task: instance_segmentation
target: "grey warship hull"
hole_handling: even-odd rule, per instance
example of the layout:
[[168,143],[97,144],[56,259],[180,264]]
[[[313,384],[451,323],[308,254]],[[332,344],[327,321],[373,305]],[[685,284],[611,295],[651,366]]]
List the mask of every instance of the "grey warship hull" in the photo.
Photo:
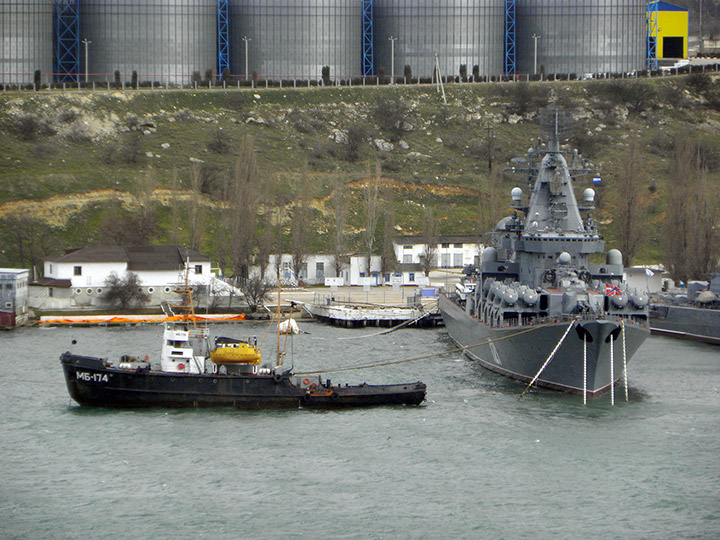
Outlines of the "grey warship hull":
[[655,304],[650,305],[650,323],[652,333],[715,344],[720,344],[720,309],[715,309],[687,306]]
[[[606,391],[623,376],[624,368],[631,357],[650,334],[648,328],[630,321],[623,325],[618,320],[602,319],[552,321],[530,325],[504,328],[494,328],[469,315],[464,308],[448,297],[440,296],[439,305],[449,335],[468,357],[492,371],[523,382],[530,382],[539,372],[571,324],[572,328],[536,381],[537,386],[578,394],[597,395]],[[625,348],[623,353],[623,326],[625,333]]]

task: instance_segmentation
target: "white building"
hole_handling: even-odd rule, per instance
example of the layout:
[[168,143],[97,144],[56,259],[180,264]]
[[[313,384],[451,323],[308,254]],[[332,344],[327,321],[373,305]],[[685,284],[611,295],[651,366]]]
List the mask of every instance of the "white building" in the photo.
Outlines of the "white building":
[[422,267],[419,263],[407,263],[409,264],[397,263],[395,266],[394,271],[390,272],[381,273],[381,256],[371,256],[370,269],[368,273],[367,264],[367,257],[363,255],[354,255],[350,257],[350,278],[349,285],[375,286],[382,285],[417,286],[424,286],[429,285],[429,278],[424,275]]
[[[483,245],[479,243],[477,235],[438,235],[432,268],[462,268],[468,265],[478,264]],[[426,243],[424,237],[420,235],[409,235],[396,238],[393,242],[393,246],[398,262],[405,264],[422,264],[426,251]]]
[[[326,284],[326,278],[339,278],[339,280],[333,280],[333,284],[341,286],[375,286],[382,285],[423,286],[429,284],[429,279],[425,277],[421,265],[417,264],[396,264],[394,272],[381,273],[381,257],[377,255],[372,255],[369,272],[367,266],[367,256],[360,254],[352,254],[341,257],[340,276],[336,275],[335,256],[323,254],[308,255],[302,266],[299,276],[295,276],[292,267],[292,255],[283,253],[280,257],[280,279],[284,286],[297,286],[301,283],[310,286]],[[269,261],[265,271],[264,278],[268,283],[277,284],[277,254],[269,255]],[[260,271],[258,266],[253,266],[250,272],[250,276],[258,276]]]
[[[297,286],[301,282],[308,285],[324,285],[325,277],[337,277],[335,270],[335,259],[333,255],[321,254],[308,255],[297,277],[293,271],[292,256],[286,253],[280,255],[280,267],[279,267],[281,283],[285,286]],[[270,254],[263,278],[269,283],[277,284],[278,275],[277,254]],[[250,277],[258,276],[260,272],[259,266],[253,266],[250,270]],[[349,275],[342,276],[347,279]]]
[[652,293],[656,293],[660,292],[665,288],[670,277],[669,273],[662,268],[657,266],[650,267],[646,266],[625,267],[624,274],[624,278],[630,289]]
[[184,282],[186,274],[185,270],[186,262],[188,267],[187,278],[191,285],[209,286],[213,279],[210,259],[190,249],[173,245],[159,246],[91,246],[75,250],[70,250],[59,256],[47,258],[44,262],[44,276],[30,285],[30,307],[38,309],[68,309],[102,307],[104,303],[101,299],[108,278],[114,271],[121,279],[127,271],[137,274],[142,286],[150,297],[150,305],[158,305],[164,301],[177,301],[173,285]]

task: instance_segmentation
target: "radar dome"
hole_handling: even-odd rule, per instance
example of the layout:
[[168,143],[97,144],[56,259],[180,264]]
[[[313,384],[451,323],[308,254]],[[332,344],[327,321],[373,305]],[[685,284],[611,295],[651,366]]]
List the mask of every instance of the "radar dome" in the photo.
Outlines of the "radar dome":
[[559,255],[557,260],[559,264],[568,265],[571,261],[571,256],[569,253],[565,252],[561,252]]
[[588,188],[583,192],[585,203],[589,204],[594,202],[595,195],[595,191],[591,188]]
[[511,195],[513,203],[514,202],[520,202],[522,197],[522,189],[518,187],[516,187],[511,190]]
[[607,254],[606,259],[607,264],[612,265],[623,265],[623,259],[622,254],[619,250],[615,249],[611,249]]
[[497,252],[496,248],[492,247],[489,247],[482,251],[482,258],[483,262],[497,262]]

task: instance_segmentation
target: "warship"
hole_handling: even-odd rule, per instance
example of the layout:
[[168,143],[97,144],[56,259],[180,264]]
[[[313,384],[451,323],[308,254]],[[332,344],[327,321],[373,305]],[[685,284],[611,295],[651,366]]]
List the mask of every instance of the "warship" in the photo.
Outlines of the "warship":
[[652,334],[659,334],[714,344],[720,344],[720,274],[714,273],[709,276],[709,281],[693,281],[689,282],[686,290],[660,293],[651,295],[650,312],[650,325]]
[[627,362],[650,334],[648,319],[648,298],[645,292],[630,290],[623,280],[622,254],[614,248],[604,256],[604,242],[590,213],[594,206],[595,190],[588,186],[583,193],[583,207],[578,204],[573,185],[583,177],[592,177],[592,186],[601,182],[596,169],[575,151],[566,156],[560,143],[570,135],[571,116],[565,109],[550,108],[540,111],[541,141],[547,143],[537,150],[531,149],[527,158],[516,159],[512,172],[525,174],[530,188],[527,199],[519,186],[511,190],[513,214],[500,220],[492,234],[492,243],[482,251],[480,265],[466,276],[462,294],[451,292],[439,295],[439,308],[449,335],[468,357],[490,370],[533,385],[590,396],[612,389],[622,376],[627,383]]

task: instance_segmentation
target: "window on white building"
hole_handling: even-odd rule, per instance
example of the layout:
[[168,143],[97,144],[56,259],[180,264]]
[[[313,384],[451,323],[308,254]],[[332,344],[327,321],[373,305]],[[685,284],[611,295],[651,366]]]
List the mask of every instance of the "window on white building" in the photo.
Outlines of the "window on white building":
[[202,265],[195,265],[195,274],[202,274]]
[[403,254],[403,258],[402,262],[406,264],[408,264],[412,263],[412,255],[410,254],[405,254],[404,256]]
[[82,274],[82,267],[80,266],[74,266],[73,271],[74,275],[77,276],[81,276]]
[[415,273],[413,272],[411,272],[408,274],[408,278],[409,282],[414,282],[415,280]]
[[324,263],[322,262],[317,262],[316,264],[316,268],[315,277],[320,279],[324,278]]
[[454,254],[453,255],[453,267],[459,267],[463,266],[463,257],[462,253],[456,253]]

